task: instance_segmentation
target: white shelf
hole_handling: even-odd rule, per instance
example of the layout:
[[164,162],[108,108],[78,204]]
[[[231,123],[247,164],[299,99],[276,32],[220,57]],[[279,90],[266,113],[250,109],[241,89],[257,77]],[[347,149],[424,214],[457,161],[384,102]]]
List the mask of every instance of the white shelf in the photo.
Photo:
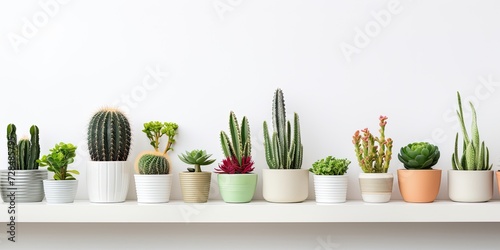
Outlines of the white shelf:
[[[244,204],[229,204],[222,201],[210,201],[206,203],[195,204],[176,201],[160,204],[139,204],[135,201],[129,201],[122,203],[103,204],[91,203],[87,201],[77,201],[71,204],[23,203],[16,204],[17,222],[42,223],[309,223],[360,222],[500,222],[500,201],[491,201],[484,203],[458,203],[444,200],[426,204],[408,203],[401,201],[392,201],[388,203],[376,204],[365,203],[361,201],[350,201],[340,204],[318,204],[313,201],[308,201],[301,203],[269,203],[265,201],[254,201]],[[8,221],[7,203],[0,203],[0,222]]]

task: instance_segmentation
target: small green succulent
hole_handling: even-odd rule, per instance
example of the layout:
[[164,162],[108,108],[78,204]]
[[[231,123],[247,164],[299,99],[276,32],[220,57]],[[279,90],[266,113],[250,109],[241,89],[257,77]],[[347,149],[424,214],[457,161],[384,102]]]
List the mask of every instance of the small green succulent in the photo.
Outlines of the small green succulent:
[[329,156],[324,159],[319,160],[312,164],[313,167],[309,169],[309,171],[317,175],[343,175],[347,172],[348,168],[348,165],[352,162],[347,159],[336,159],[335,157]]
[[189,173],[190,172],[202,172],[200,166],[203,165],[208,165],[212,164],[215,160],[216,159],[208,159],[213,155],[211,154],[207,154],[205,150],[193,150],[191,151],[187,151],[179,156],[180,160],[187,164],[194,165],[194,168],[188,168]]
[[397,158],[404,164],[405,169],[431,169],[438,161],[440,157],[440,152],[438,147],[434,145],[427,142],[416,142],[408,144],[407,146],[401,148]]

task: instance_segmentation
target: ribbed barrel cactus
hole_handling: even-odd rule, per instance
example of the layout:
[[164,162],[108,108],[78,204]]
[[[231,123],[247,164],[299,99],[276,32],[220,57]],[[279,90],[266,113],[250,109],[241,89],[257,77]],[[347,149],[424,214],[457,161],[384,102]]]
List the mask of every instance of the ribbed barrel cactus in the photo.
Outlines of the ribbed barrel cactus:
[[90,122],[88,128],[88,145],[90,156],[93,161],[126,161],[129,154],[131,142],[131,130],[129,122],[125,115],[120,111],[116,109],[104,108],[95,113]]
[[7,127],[7,137],[8,155],[9,169],[16,170],[34,170],[38,169],[39,165],[37,161],[40,156],[39,131],[38,127],[35,125],[30,126],[30,139],[26,138],[21,139],[17,143],[16,126],[13,124],[9,124]]
[[139,158],[138,165],[139,173],[142,174],[151,175],[168,174],[169,172],[169,163],[167,159],[162,155],[154,154],[150,154],[146,153]]
[[274,94],[272,113],[272,118],[274,131],[271,138],[266,121],[263,122],[264,138],[266,161],[270,169],[300,169],[302,165],[303,155],[303,146],[301,142],[301,135],[300,130],[299,117],[297,113],[294,113],[294,122],[293,131],[290,121],[286,121],[286,114],[283,93],[281,89],[277,89]]
[[438,147],[434,145],[427,142],[416,142],[408,144],[407,146],[401,148],[397,158],[404,164],[405,169],[431,169],[435,165],[436,165],[440,157],[440,152]]

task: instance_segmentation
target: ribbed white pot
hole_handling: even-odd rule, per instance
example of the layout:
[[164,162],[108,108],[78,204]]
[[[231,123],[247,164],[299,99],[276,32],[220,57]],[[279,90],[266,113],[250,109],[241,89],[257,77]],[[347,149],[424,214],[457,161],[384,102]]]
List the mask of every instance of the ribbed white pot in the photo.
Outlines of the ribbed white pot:
[[78,186],[78,180],[43,180],[45,196],[47,203],[73,203],[75,198]]
[[309,177],[309,169],[263,169],[263,196],[266,201],[273,202],[301,202],[307,199],[308,195]]
[[493,171],[491,170],[482,171],[482,170],[475,171],[463,170],[448,170],[448,185],[449,197],[452,201],[461,202],[483,202],[488,201],[492,198],[493,194]]
[[148,175],[134,174],[137,196],[137,201],[140,203],[164,203],[169,202],[171,192],[172,180],[172,174],[152,175]]
[[359,179],[360,187],[362,198],[364,202],[373,203],[382,203],[389,202],[391,198],[393,185],[393,173],[359,173]]
[[316,202],[321,203],[339,203],[346,202],[347,191],[348,181],[348,175],[314,175],[314,184],[315,190]]
[[103,203],[109,203],[124,202],[128,191],[130,175],[130,170],[125,161],[89,161],[87,167],[87,185],[89,198],[90,202]]

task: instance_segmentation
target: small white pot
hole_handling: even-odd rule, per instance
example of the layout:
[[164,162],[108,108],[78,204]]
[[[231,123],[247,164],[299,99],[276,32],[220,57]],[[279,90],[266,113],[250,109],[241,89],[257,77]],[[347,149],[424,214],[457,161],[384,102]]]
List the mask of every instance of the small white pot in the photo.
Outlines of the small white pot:
[[148,175],[134,174],[137,196],[137,201],[140,203],[164,203],[169,202],[171,192],[172,180],[172,174],[152,175]]
[[43,180],[43,184],[44,188],[45,196],[47,203],[73,203],[75,198],[78,186],[78,180]]
[[301,202],[307,199],[308,195],[309,177],[309,169],[263,169],[263,196],[266,201],[273,202]]
[[370,203],[382,203],[389,202],[392,194],[393,180],[393,173],[359,173],[359,179],[360,187],[363,201]]
[[315,190],[316,202],[321,203],[339,203],[346,202],[347,191],[348,181],[348,175],[314,175],[314,184]]
[[461,202],[483,202],[488,201],[492,198],[493,194],[493,170],[479,170],[475,171],[465,170],[448,170],[448,183],[449,197],[452,201]]
[[109,203],[124,202],[128,191],[130,175],[130,171],[125,161],[89,161],[87,167],[87,185],[89,198],[90,202],[105,203]]

